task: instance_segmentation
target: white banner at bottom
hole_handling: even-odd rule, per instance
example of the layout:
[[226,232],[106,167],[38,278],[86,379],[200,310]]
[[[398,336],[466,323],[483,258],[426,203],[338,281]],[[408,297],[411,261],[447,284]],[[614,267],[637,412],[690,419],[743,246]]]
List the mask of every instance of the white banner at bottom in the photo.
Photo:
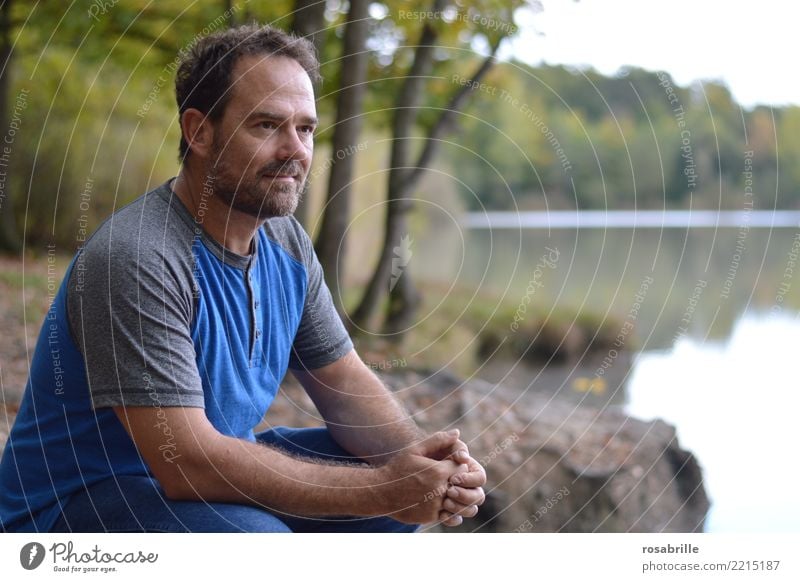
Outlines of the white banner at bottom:
[[799,557],[800,534],[410,534],[4,534],[0,536],[0,568],[4,580],[89,580],[117,581],[168,580],[199,574],[229,582],[239,580],[314,579],[330,581],[436,580],[559,580],[735,580],[800,581]]

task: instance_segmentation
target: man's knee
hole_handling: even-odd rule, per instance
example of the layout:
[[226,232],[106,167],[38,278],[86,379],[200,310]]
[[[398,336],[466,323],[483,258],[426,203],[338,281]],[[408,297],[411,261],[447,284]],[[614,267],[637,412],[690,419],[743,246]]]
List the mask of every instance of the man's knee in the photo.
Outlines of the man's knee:
[[207,506],[209,511],[208,515],[192,524],[187,524],[189,531],[197,533],[290,533],[293,532],[285,523],[273,514],[258,508],[249,506],[228,504],[211,504]]

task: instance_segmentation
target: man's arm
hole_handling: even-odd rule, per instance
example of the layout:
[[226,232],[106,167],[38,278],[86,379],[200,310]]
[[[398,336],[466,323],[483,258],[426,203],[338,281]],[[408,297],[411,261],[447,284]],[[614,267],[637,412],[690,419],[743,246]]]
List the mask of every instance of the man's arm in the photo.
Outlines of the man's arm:
[[337,443],[350,453],[374,465],[381,465],[397,453],[408,453],[412,447],[426,438],[426,433],[420,429],[395,397],[372,371],[360,359],[354,349],[335,362],[315,370],[291,370],[314,403],[324,420],[331,435]]
[[482,487],[486,482],[486,474],[478,462],[470,458],[466,445],[450,433],[439,433],[429,436],[422,431],[380,380],[361,360],[354,349],[347,354],[332,364],[315,370],[292,370],[295,376],[303,386],[320,412],[334,440],[351,454],[378,465],[397,454],[410,453],[440,460],[450,457],[457,463],[462,464],[462,470],[451,476],[447,489],[440,518],[446,526],[460,525],[462,517],[474,517],[485,498]]
[[[389,515],[406,523],[428,523],[438,520],[443,498],[430,492],[445,490],[449,478],[459,467],[451,461],[437,461],[416,455],[402,455],[380,468],[316,463],[296,459],[270,447],[222,435],[210,424],[202,408],[164,407],[114,407],[114,411],[132,438],[138,450],[170,499],[241,503],[259,506],[272,511],[308,516],[352,515],[357,516]],[[166,433],[170,439],[170,455],[161,454]]]
[[353,345],[335,308],[311,240],[298,222],[293,222],[308,272],[308,289],[303,317],[294,342],[290,364],[293,372],[311,397],[324,419],[333,438],[347,451],[371,463],[379,464],[403,451],[437,460],[451,458],[459,464],[460,481],[454,481],[456,474],[451,475],[443,505],[445,509],[440,517],[445,525],[458,525],[463,517],[473,517],[484,498],[482,487],[487,479],[482,467],[469,457],[466,444],[460,441],[457,434],[437,433],[426,437],[382,383],[363,363],[353,349]]

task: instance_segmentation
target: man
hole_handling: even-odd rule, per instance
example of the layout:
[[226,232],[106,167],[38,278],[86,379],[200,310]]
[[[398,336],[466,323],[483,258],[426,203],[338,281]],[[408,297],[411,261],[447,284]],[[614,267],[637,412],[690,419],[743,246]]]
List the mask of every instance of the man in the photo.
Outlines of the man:
[[[178,176],[118,211],[100,227],[73,260],[41,330],[23,401],[0,466],[0,523],[5,531],[412,531],[435,520],[451,526],[475,515],[484,498],[485,473],[454,432],[424,435],[359,357],[336,313],[309,238],[292,216],[310,170],[316,115],[312,83],[318,73],[312,45],[268,27],[245,26],[198,41],[178,69],[176,89],[180,118],[182,167]],[[254,435],[288,367],[317,405],[327,427],[301,430],[279,427]]]

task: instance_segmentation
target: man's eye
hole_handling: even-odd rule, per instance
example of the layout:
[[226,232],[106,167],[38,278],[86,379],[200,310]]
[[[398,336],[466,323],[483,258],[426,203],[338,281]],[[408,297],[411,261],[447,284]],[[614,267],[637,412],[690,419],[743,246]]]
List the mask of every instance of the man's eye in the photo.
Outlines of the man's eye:
[[313,135],[315,130],[314,126],[301,126],[300,128],[300,132],[307,135]]
[[269,121],[262,121],[260,124],[261,127],[265,129],[275,129],[277,128],[277,124],[275,122]]

